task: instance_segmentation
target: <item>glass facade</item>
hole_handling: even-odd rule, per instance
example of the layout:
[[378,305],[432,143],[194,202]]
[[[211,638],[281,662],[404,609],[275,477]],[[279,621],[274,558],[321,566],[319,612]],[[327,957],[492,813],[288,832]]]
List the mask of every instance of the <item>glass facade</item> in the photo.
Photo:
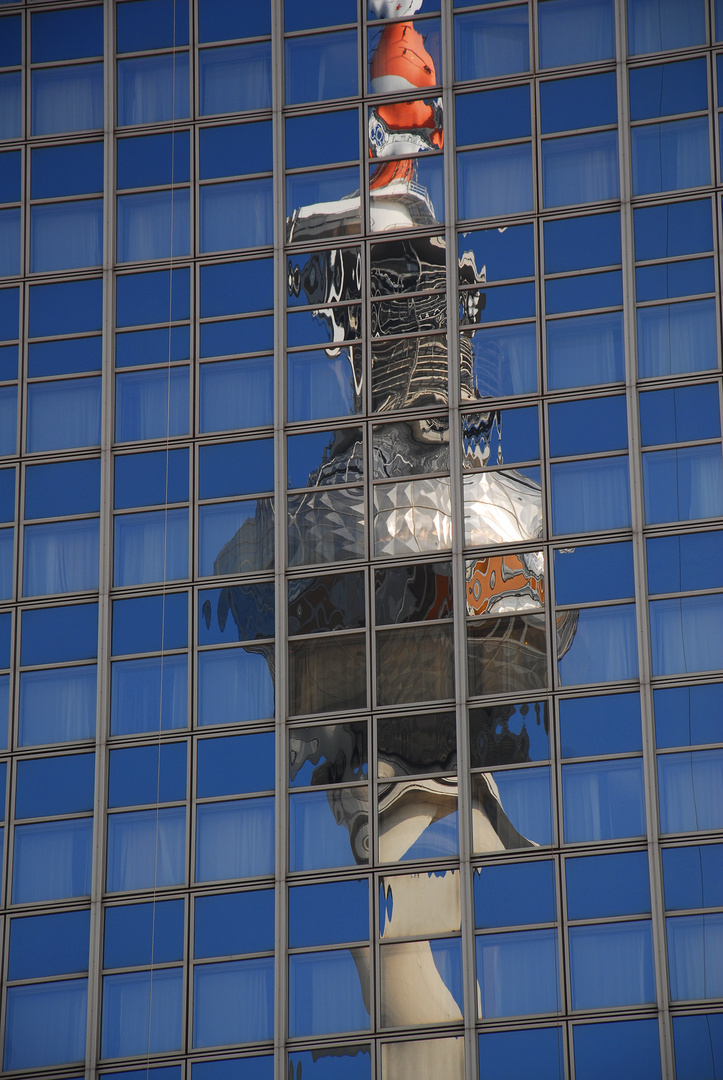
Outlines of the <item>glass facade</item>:
[[721,440],[721,256],[723,217],[723,2],[719,0],[253,0],[0,0],[0,697],[2,1069],[24,1080],[442,1080],[722,1080],[723,1058],[723,460]]

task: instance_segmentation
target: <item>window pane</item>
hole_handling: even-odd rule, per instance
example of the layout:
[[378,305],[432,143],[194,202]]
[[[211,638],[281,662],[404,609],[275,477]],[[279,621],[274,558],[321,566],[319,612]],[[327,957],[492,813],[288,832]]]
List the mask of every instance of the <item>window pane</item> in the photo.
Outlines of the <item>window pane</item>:
[[36,985],[13,987],[8,990],[4,1062],[4,1069],[15,1069],[53,1065],[82,1061],[85,1055],[87,1000],[87,979],[77,979]]
[[720,828],[723,824],[723,751],[718,750],[658,755],[658,775],[661,830],[665,832],[685,832]]
[[615,54],[614,13],[612,0],[542,0],[538,8],[540,65],[546,68],[613,58]]
[[706,117],[633,127],[631,131],[633,188],[634,195],[699,186],[710,183],[710,171],[708,121]]
[[115,519],[114,562],[114,584],[118,586],[169,580],[188,576],[188,510],[184,509],[153,511],[137,514],[117,515]]
[[174,367],[165,369],[124,374],[116,376],[116,440],[121,441],[133,441],[187,434],[189,430],[189,372],[187,367]]
[[99,523],[97,519],[79,521],[59,522],[26,526],[23,568],[23,591],[26,596],[89,590],[98,587],[99,560]]
[[247,359],[201,365],[200,370],[200,429],[202,433],[242,429],[271,424],[273,419],[273,364],[271,356],[257,359]]
[[203,49],[199,51],[200,108],[201,115],[215,114],[267,108],[271,107],[271,46],[269,41],[244,45],[238,45],[212,49]]
[[23,672],[20,677],[19,745],[26,746],[73,741],[93,738],[95,731],[96,703],[96,665],[83,665],[44,671]]
[[34,70],[31,77],[32,113],[32,134],[50,134],[99,128],[103,127],[103,65],[96,63]]
[[198,655],[198,726],[246,722],[274,717],[273,645],[244,648],[204,651]]
[[[637,678],[638,672],[635,604],[582,609],[579,613],[572,640],[565,652],[558,658],[558,669],[560,684],[566,686],[578,683],[609,682]],[[561,641],[558,645],[559,650],[565,647]]]
[[533,209],[534,201],[532,178],[532,152],[530,143],[462,152],[457,154],[457,169],[458,213],[461,218],[473,218],[503,215]]
[[117,231],[118,252],[117,259],[121,262],[174,257],[189,254],[190,248],[189,191],[179,190],[120,196],[117,201],[118,214]]
[[203,186],[200,191],[200,250],[204,252],[255,247],[271,244],[273,237],[273,213],[272,182],[271,178],[237,181],[230,183]]
[[571,136],[560,139],[550,139],[542,142],[543,203],[546,207],[590,202],[617,198],[619,194],[619,180],[617,142],[617,133],[613,131]]
[[557,934],[555,930],[534,930],[530,931],[480,935],[476,940],[477,977],[480,990],[479,1005],[480,1019],[550,1012],[559,1010],[559,983],[557,945]]
[[709,914],[705,915],[671,918],[666,919],[670,986],[672,1000],[683,1000],[721,997],[723,992],[723,914]]
[[93,823],[91,817],[82,819],[15,826],[12,903],[23,903],[89,895],[91,882],[92,840]]
[[126,735],[186,727],[188,722],[188,662],[186,656],[170,656],[115,662],[112,666],[111,697],[111,733]]
[[176,53],[123,60],[118,62],[118,121],[120,125],[139,124],[167,121],[189,116],[189,90],[188,57],[187,53]]
[[457,80],[478,79],[527,71],[529,67],[529,46],[527,8],[525,4],[508,8],[457,16],[454,21],[455,55],[455,75]]
[[203,804],[197,808],[196,864],[196,881],[206,881],[252,877],[274,873],[274,798],[259,798]]
[[718,594],[710,596],[685,597],[677,599],[650,601],[651,650],[653,665],[653,674],[657,675],[719,669],[723,664],[723,595]]
[[566,842],[571,843],[590,840],[604,840],[643,835],[645,831],[645,820],[642,766],[640,759],[562,766],[564,832]]
[[323,1034],[341,1031],[368,1030],[370,1026],[369,1013],[363,999],[369,992],[369,949],[354,949],[295,955],[289,956],[289,1032],[290,1036]]
[[607,925],[569,927],[572,1009],[587,1009],[654,1002],[655,998],[651,924],[648,920]]
[[107,887],[109,891],[129,891],[181,884],[185,881],[185,809],[181,807],[113,814],[108,819]]
[[273,957],[195,966],[194,978],[193,1047],[200,1047],[252,1042],[271,1038],[273,1034],[274,1006],[274,967]]
[[102,200],[83,200],[70,202],[35,206],[31,208],[31,238],[30,271],[49,271],[99,265],[102,261]]
[[182,1035],[183,979],[182,968],[149,972],[137,972],[106,976],[103,981],[103,1015],[101,1056],[105,1058],[161,1052],[180,1048]]
[[55,450],[99,444],[101,424],[101,378],[85,379],[61,380],[42,383],[33,383],[28,386],[28,418],[27,451]]
[[718,368],[718,354],[715,303],[714,298],[641,308],[637,312],[637,325],[639,372],[641,377],[681,374]]
[[557,535],[625,527],[630,525],[630,504],[628,460],[627,456],[621,456],[556,464],[551,467],[551,493],[553,524],[553,533]]
[[622,313],[613,312],[603,314],[548,321],[546,325],[548,385],[550,390],[623,381],[625,377]]

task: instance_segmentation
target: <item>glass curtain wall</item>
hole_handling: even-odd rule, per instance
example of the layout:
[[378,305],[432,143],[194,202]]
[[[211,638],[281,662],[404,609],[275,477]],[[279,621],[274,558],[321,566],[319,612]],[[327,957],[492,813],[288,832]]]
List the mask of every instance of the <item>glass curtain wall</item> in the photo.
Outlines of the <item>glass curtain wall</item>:
[[723,215],[723,4],[718,0],[342,0],[305,5],[288,0],[0,0],[0,817],[0,1067],[20,1080],[441,1080],[662,1080],[721,1080],[723,1069],[723,458],[721,438],[720,244]]

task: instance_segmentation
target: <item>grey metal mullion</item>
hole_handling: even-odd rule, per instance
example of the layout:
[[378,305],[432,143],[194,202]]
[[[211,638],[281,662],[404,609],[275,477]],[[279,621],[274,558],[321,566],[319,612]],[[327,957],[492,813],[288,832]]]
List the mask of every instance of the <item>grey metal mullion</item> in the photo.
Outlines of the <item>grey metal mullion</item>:
[[458,829],[460,864],[460,903],[462,947],[464,1044],[465,1080],[474,1080],[478,1075],[476,1044],[477,1001],[474,936],[472,845],[471,779],[470,774],[466,701],[467,697],[464,532],[464,512],[461,434],[461,396],[459,326],[457,306],[456,171],[453,79],[454,56],[453,12],[451,0],[442,0],[441,9],[443,54],[442,61],[442,89],[445,135],[444,163],[447,306],[449,449],[452,528],[453,598],[455,612],[453,622],[455,669],[455,701],[457,736]]
[[659,850],[658,807],[653,730],[653,708],[651,682],[650,640],[647,613],[647,588],[644,529],[644,514],[641,440],[637,396],[637,370],[634,250],[632,198],[632,166],[630,140],[628,74],[625,61],[627,38],[626,14],[621,0],[619,0],[617,15],[618,60],[617,64],[622,247],[623,259],[624,327],[626,370],[631,513],[637,626],[637,639],[641,708],[645,798],[651,897],[651,914],[661,1049],[662,1075],[667,1078],[675,1076],[668,1003],[662,871]]
[[115,64],[114,60],[115,34],[115,6],[108,3],[104,5],[105,58],[104,63],[104,109],[103,311],[101,477],[98,611],[99,617],[97,707],[96,719],[93,854],[91,896],[90,958],[89,962],[85,1078],[91,1080],[95,1075],[95,1064],[100,1056],[100,1038],[102,973],[102,901],[105,879],[105,810],[107,791],[107,722],[110,699],[110,589],[112,582],[112,453],[114,403],[113,399],[114,313],[113,267],[115,258]]
[[285,422],[286,406],[286,278],[284,244],[286,231],[284,161],[284,59],[283,4],[276,0],[272,5],[272,61],[273,83],[272,93],[274,220],[274,360],[275,370],[274,387],[275,563],[274,567],[276,656],[275,667],[275,732],[276,748],[275,807],[275,870],[274,1035],[274,1075],[277,1080],[286,1080],[286,1036],[288,1028],[288,968],[286,956],[287,929],[286,860],[288,825],[286,779],[288,770],[286,753],[287,663],[286,649],[287,615],[285,569],[287,555]]

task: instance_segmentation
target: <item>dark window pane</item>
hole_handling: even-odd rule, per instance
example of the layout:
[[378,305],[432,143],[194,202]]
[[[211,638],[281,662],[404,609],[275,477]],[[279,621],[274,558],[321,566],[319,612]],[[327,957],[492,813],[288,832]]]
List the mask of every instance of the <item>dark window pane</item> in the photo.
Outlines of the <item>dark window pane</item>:
[[84,604],[25,611],[22,618],[22,633],[21,664],[34,665],[95,658],[97,654],[98,604]]
[[559,702],[561,751],[563,757],[580,757],[642,750],[642,744],[639,695],[635,693],[628,694],[564,699]]
[[188,450],[181,449],[129,455],[120,455],[115,458],[115,491],[114,505],[117,510],[139,506],[189,501],[189,491]]
[[273,441],[269,439],[227,443],[201,447],[199,459],[199,497],[203,499],[256,493],[262,491],[272,491],[274,484],[273,470],[274,466]]
[[484,867],[474,871],[474,898],[475,926],[482,929],[550,922],[555,921],[556,909],[554,863],[549,860]]
[[635,68],[630,71],[630,119],[634,121],[674,114],[706,110],[708,105],[707,82],[707,66],[704,58],[687,61]]
[[226,795],[243,794],[274,789],[274,735],[269,733],[234,736],[215,739],[198,740],[197,779],[197,797],[202,798]]
[[293,634],[323,633],[343,629],[356,629],[364,626],[366,622],[365,603],[366,590],[363,572],[347,574],[337,574],[292,580],[288,587],[288,633]]
[[119,139],[117,143],[117,185],[119,189],[167,184],[188,181],[190,177],[190,154],[189,134],[186,130],[174,133]]
[[110,750],[108,804],[111,808],[183,800],[186,796],[186,743],[166,743],[159,745]]
[[188,44],[188,9],[187,0],[127,0],[116,6],[117,23],[117,52],[126,52],[148,50]]
[[289,944],[292,948],[368,940],[369,935],[369,882],[365,879],[295,887],[289,890]]
[[654,690],[656,740],[659,748],[711,743],[719,741],[718,719],[723,708],[723,684],[715,684]]
[[49,198],[80,194],[88,194],[103,191],[103,145],[100,141],[66,146],[38,148],[31,151],[31,198]]
[[198,6],[199,28],[199,39],[202,43],[229,39],[260,36],[271,33],[271,17],[270,4],[267,0],[257,3],[250,7],[233,5],[229,6],[226,0],[199,0]]
[[95,765],[95,755],[91,753],[19,761],[17,770],[16,813],[17,818],[49,816],[67,813],[75,813],[92,809]]
[[11,922],[8,978],[12,980],[37,978],[88,971],[89,954],[90,911],[84,910],[16,919]]
[[635,257],[639,260],[661,258],[711,250],[713,246],[711,207],[709,199],[700,199],[693,201],[674,203],[652,207],[642,207],[634,210]]
[[79,333],[101,329],[102,319],[102,279],[68,282],[44,285],[32,285],[29,291],[30,325],[29,332],[32,337]]
[[543,134],[574,129],[617,124],[617,99],[614,73],[605,73],[540,83],[540,98],[541,130]]
[[611,599],[625,599],[634,597],[634,580],[632,546],[629,542],[612,544],[581,546],[571,549],[560,549],[554,552],[555,596],[557,604],[585,603]]
[[492,142],[525,137],[531,135],[530,91],[527,85],[513,88],[486,91],[456,96],[455,103],[456,134],[458,146],[482,142]]
[[700,845],[672,848],[664,848],[662,852],[663,877],[666,909],[675,910],[723,906],[723,846],[719,844]]
[[293,104],[325,100],[350,96],[358,93],[357,42],[357,33],[355,29],[328,34],[289,39],[285,46],[286,104]]
[[706,43],[706,20],[703,0],[692,0],[682,8],[677,0],[628,0],[628,47],[631,55],[665,50]]
[[206,115],[270,108],[272,99],[271,62],[271,50],[270,41],[210,49],[202,49],[199,53],[200,113]]
[[246,641],[274,636],[274,587],[272,582],[261,582],[248,585],[234,585],[219,589],[200,589],[198,602],[199,612],[199,644],[204,645]]
[[274,948],[274,891],[267,889],[196,897],[195,908],[194,957],[201,958],[268,951]]
[[475,79],[510,74],[529,70],[529,39],[527,5],[516,5],[511,7],[457,16],[454,21],[455,55],[455,75],[457,80]]
[[171,900],[112,907],[107,908],[105,914],[104,956],[103,967],[110,968],[165,963],[183,958],[184,940],[184,900]]
[[633,852],[622,854],[600,855],[567,859],[565,865],[568,918],[572,920],[645,913],[650,912],[650,896],[647,852]]
[[100,4],[89,7],[71,8],[49,12],[33,12],[31,20],[32,63],[74,59],[102,55],[103,51],[103,8]]
[[706,532],[647,539],[648,590],[650,594],[667,592],[690,591],[723,586],[723,533],[719,531]]
[[627,414],[625,397],[621,396],[601,397],[549,405],[550,451],[552,457],[587,454],[627,448]]
[[570,218],[544,222],[544,260],[546,273],[554,273],[591,268],[596,266],[615,265],[621,262],[620,216],[617,212]]
[[613,0],[541,0],[538,7],[540,65],[544,68],[613,58],[615,54],[614,9]]
[[34,466],[28,467],[26,471],[25,500],[25,514],[27,518],[56,517],[96,512],[100,509],[100,459]]

